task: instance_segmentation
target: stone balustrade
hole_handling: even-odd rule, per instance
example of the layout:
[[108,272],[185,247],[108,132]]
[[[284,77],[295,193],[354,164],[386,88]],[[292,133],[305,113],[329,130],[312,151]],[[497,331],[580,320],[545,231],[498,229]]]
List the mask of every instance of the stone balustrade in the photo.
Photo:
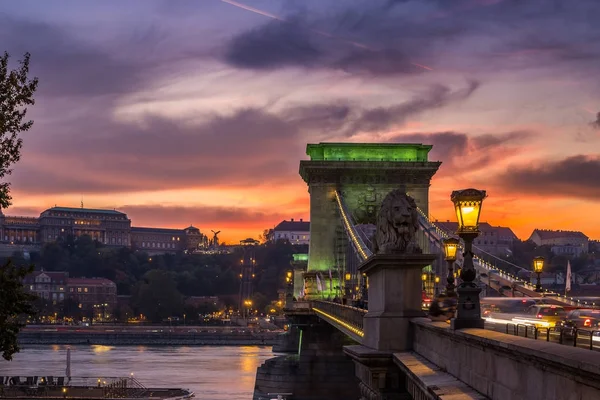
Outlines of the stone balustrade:
[[[600,359],[596,353],[588,350],[512,336],[493,331],[478,329],[451,330],[447,323],[434,322],[424,318],[412,319],[413,329],[413,353],[426,359],[442,371],[456,378],[490,399],[534,400],[561,399],[600,399]],[[402,370],[405,367],[400,359],[407,356],[404,352],[402,357],[396,357],[396,362]]]

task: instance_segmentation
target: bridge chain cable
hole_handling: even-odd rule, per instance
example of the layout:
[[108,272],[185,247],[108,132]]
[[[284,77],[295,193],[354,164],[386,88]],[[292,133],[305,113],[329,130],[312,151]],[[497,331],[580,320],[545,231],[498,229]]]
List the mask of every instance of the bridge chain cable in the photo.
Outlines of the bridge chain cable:
[[[504,270],[500,267],[492,264],[478,256],[474,255],[473,261],[476,268],[485,270],[499,275],[504,279],[514,285],[515,289],[521,293],[529,297],[538,297],[543,295],[535,290],[536,286]],[[418,209],[419,217],[419,222],[422,229],[430,235],[439,249],[443,251],[443,240],[451,235],[436,225],[421,209]],[[559,301],[574,306],[579,306],[588,305],[588,302],[583,302],[572,297],[564,296],[550,290],[544,289],[544,294],[550,295],[554,297]],[[482,253],[491,256],[505,264],[527,271],[529,270],[485,252],[480,248],[474,245],[474,249],[480,254]],[[590,304],[590,306],[596,306],[595,302]],[[461,239],[461,249],[463,243]]]
[[335,194],[336,202],[338,206],[338,210],[345,230],[348,237],[353,246],[358,257],[363,261],[372,255],[372,251],[370,249],[364,242],[362,236],[358,233],[351,215],[348,212],[342,197],[336,189]]

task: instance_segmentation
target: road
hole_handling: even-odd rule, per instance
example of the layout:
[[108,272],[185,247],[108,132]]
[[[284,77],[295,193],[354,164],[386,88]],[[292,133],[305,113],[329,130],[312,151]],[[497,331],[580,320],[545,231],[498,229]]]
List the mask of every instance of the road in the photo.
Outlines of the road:
[[[516,335],[517,336],[531,338],[532,340],[538,340],[547,341],[561,344],[560,331],[556,330],[553,328],[542,328],[538,329],[538,334],[537,339],[535,339],[535,330],[534,326],[521,324],[492,322],[486,321],[485,328],[499,332]],[[589,350],[591,344],[591,350],[600,351],[600,336],[591,336],[590,331],[584,330],[579,333],[577,340],[576,347],[587,349]],[[573,338],[564,336],[562,344],[568,346],[575,347],[575,344]]]

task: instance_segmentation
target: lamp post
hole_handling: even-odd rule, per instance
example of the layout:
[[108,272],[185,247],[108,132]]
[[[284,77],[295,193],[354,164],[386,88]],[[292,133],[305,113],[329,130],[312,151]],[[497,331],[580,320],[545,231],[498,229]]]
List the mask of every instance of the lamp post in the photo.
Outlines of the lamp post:
[[368,302],[368,279],[366,273],[363,273],[362,276],[362,298],[363,302]]
[[479,219],[483,200],[486,198],[486,192],[481,190],[471,189],[465,189],[451,192],[451,200],[454,204],[458,222],[458,227],[457,234],[464,242],[463,265],[460,276],[462,282],[456,289],[458,296],[456,317],[451,320],[451,325],[452,329],[472,328],[484,328],[484,321],[481,317],[480,303],[479,296],[481,289],[474,281],[476,277],[473,261],[473,255],[472,247],[473,241],[480,233],[478,229]]
[[347,272],[344,277],[345,279],[345,293],[346,303],[348,303],[350,301],[351,297],[351,283],[352,285],[351,278],[351,273]]
[[290,307],[293,300],[293,272],[291,271],[287,271],[286,274],[286,281],[287,285],[286,296],[286,304],[290,304]]
[[544,258],[540,256],[533,258],[533,263],[534,271],[537,275],[537,279],[535,291],[538,292],[542,292],[541,279],[541,274],[543,270],[544,264]]
[[456,297],[455,286],[454,271],[453,267],[455,262],[459,243],[458,238],[450,237],[445,239],[443,243],[445,252],[445,259],[448,265],[447,268],[447,276],[446,295],[450,297]]

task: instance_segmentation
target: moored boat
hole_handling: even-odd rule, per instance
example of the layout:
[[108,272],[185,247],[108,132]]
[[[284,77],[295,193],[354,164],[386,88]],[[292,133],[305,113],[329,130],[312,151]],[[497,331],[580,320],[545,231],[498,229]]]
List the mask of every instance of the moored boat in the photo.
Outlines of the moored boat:
[[48,376],[0,376],[0,398],[5,399],[55,399],[59,398],[78,399],[149,399],[182,400],[194,397],[194,393],[187,389],[175,388],[156,388],[146,387],[133,377],[106,377],[102,378],[76,377],[71,378]]

